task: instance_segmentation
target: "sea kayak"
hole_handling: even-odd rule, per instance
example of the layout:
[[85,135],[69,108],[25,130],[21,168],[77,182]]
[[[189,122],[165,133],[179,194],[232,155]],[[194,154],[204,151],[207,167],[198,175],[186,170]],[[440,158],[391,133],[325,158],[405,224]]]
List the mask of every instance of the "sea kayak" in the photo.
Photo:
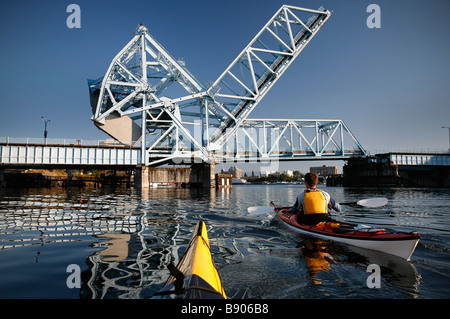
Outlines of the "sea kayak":
[[323,239],[330,240],[368,249],[379,251],[400,257],[409,261],[420,239],[420,235],[416,232],[405,233],[401,232],[395,232],[363,225],[358,225],[341,222],[323,222],[316,225],[309,225],[298,223],[296,214],[291,214],[291,208],[277,206],[271,203],[274,210],[285,226],[297,233],[304,234]]
[[212,257],[205,223],[200,220],[197,224],[187,249],[177,266],[169,265],[170,275],[163,288],[152,297],[155,299],[225,299],[227,298],[218,272],[214,264]]

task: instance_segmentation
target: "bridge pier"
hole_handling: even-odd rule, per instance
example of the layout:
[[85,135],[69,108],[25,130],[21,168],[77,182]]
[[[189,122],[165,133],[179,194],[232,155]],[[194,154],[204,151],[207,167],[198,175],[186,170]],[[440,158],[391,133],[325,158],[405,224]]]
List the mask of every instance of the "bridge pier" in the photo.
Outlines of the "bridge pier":
[[164,186],[200,188],[215,188],[215,164],[203,163],[199,164],[193,164],[189,167],[149,167],[144,165],[138,166],[136,170],[135,185],[139,188],[144,189],[152,187]]
[[193,164],[191,168],[190,179],[190,183],[196,184],[200,187],[207,188],[215,188],[215,163],[203,163],[199,164]]
[[349,159],[347,163],[343,168],[343,186],[356,187],[364,186],[393,187],[403,186],[410,187],[433,187],[446,188],[450,187],[450,154],[446,153],[433,153],[429,154],[425,153],[385,153],[383,154],[378,154],[368,157],[355,158]]
[[2,169],[0,169],[0,188],[2,187],[6,187],[6,181],[4,175],[4,170]]
[[144,189],[149,188],[149,176],[148,178],[149,171],[149,167],[144,165],[140,165],[136,167],[135,182],[135,186],[137,186],[139,188]]

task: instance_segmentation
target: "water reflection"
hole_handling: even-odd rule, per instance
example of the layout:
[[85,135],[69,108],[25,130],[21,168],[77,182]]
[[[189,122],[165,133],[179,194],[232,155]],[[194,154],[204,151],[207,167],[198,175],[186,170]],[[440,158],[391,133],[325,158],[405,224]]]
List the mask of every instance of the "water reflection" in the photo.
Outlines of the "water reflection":
[[[162,286],[169,274],[167,266],[170,262],[177,264],[191,236],[189,225],[193,222],[188,219],[196,218],[196,214],[208,218],[217,220],[217,216],[206,214],[206,207],[216,212],[222,209],[229,210],[231,189],[208,190],[204,191],[185,189],[159,189],[142,193],[142,199],[131,216],[139,216],[140,225],[135,231],[128,233],[119,230],[120,234],[109,231],[97,236],[99,241],[93,244],[97,248],[104,248],[87,258],[88,269],[83,273],[83,283],[81,291],[81,298],[149,298]],[[141,215],[136,215],[136,211],[145,212]],[[211,236],[211,243],[215,242],[215,238]]]
[[[292,203],[304,187],[296,186],[244,186],[205,191],[192,189],[153,189],[143,193],[134,189],[107,190],[95,189],[39,189],[4,191],[0,196],[0,268],[5,275],[12,270],[4,256],[16,256],[15,262],[32,275],[34,268],[27,264],[30,258],[35,263],[41,263],[43,249],[54,254],[51,267],[58,270],[43,278],[34,278],[36,287],[44,287],[46,283],[65,275],[64,270],[71,263],[78,263],[82,269],[82,285],[77,298],[148,298],[161,288],[169,274],[166,267],[170,262],[177,264],[189,241],[194,226],[200,218],[206,222],[214,260],[222,278],[227,295],[233,298],[319,298],[324,297],[349,298],[414,298],[423,296],[422,276],[415,266],[426,264],[427,269],[442,269],[442,260],[448,257],[448,218],[441,205],[450,205],[448,192],[435,193],[420,190],[331,188],[327,189],[333,197],[348,201],[380,196],[389,197],[389,205],[380,209],[351,208],[335,214],[338,219],[377,225],[389,225],[396,229],[419,230],[425,232],[411,263],[388,255],[341,244],[295,235],[270,216],[257,216],[246,214],[247,206],[267,205],[273,198],[282,205]],[[371,264],[380,264],[382,275],[382,289],[372,290],[366,287],[367,267]],[[61,286],[54,294],[67,291],[64,277]],[[15,282],[3,276],[0,280],[13,286]],[[440,295],[445,295],[445,288],[441,287]],[[35,246],[40,249],[26,250]],[[37,290],[34,297],[40,297]]]
[[[360,281],[359,274],[367,271],[368,266],[374,264],[379,266],[381,270],[382,288],[388,286],[401,293],[397,298],[415,298],[419,297],[419,287],[421,283],[421,277],[417,270],[412,263],[400,258],[379,252],[344,244],[322,240],[302,235],[297,235],[302,241],[298,244],[301,245],[302,257],[305,260],[308,277],[313,285],[322,285],[331,280],[337,286],[341,286],[346,285],[353,280]],[[358,292],[358,298],[365,294],[371,298],[376,297],[380,291],[370,289],[366,286],[366,282],[361,282],[360,285],[366,288]],[[345,265],[345,273],[339,273],[343,265]],[[372,273],[370,272],[363,278],[366,278]]]
[[[353,257],[352,261],[353,265],[364,266],[366,271],[368,265],[375,264],[380,266],[381,271],[382,287],[389,287],[400,293],[399,298],[419,298],[419,287],[421,283],[421,276],[413,264],[401,258],[400,258],[379,252],[351,246],[348,245],[349,255]],[[358,255],[358,259],[354,258]]]
[[35,208],[35,206],[29,206],[25,203],[20,205],[24,208],[9,210],[2,214],[2,218],[0,222],[0,229],[4,234],[8,234],[8,240],[3,239],[0,243],[0,250],[21,247],[38,244],[46,244],[65,241],[68,242],[77,240],[77,236],[96,235],[119,232],[126,233],[134,233],[139,231],[142,226],[141,223],[142,215],[137,215],[114,213],[106,210],[102,212],[99,207],[94,211],[87,211],[77,206],[78,211],[63,208],[64,204],[58,203],[53,203],[40,208]]
[[330,268],[330,263],[337,263],[327,250],[327,246],[325,241],[305,236],[303,237],[304,241],[303,254],[305,260],[309,275],[313,284],[321,284],[322,282],[319,276],[320,273],[329,271],[331,267]]
[[103,298],[133,298],[142,298],[141,294],[144,287],[148,285],[161,285],[164,281],[163,277],[167,275],[165,269],[165,265],[169,262],[171,257],[169,250],[157,249],[151,248],[151,241],[144,241],[136,235],[111,234],[105,236],[108,240],[95,244],[99,246],[106,246],[106,248],[88,257],[86,261],[88,268],[82,275],[82,286],[80,290],[80,297],[92,299]]

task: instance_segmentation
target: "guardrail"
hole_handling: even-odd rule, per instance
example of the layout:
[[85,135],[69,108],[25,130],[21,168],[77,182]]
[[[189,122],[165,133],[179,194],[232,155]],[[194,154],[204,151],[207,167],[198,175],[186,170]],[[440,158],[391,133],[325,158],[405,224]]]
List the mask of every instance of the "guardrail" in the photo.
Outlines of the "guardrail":
[[386,149],[380,150],[368,151],[369,155],[383,154],[394,153],[415,154],[450,154],[449,150],[447,149],[438,149],[418,148],[409,149],[395,148],[389,148],[391,149]]
[[141,148],[141,141],[134,141],[127,143],[121,143],[113,139],[98,140],[80,139],[56,138],[48,138],[26,137],[4,137],[0,136],[0,144],[9,145],[35,145],[48,146],[52,145],[57,146],[74,146],[103,147],[110,147],[133,148]]
[[21,144],[0,144],[0,164],[12,166],[35,165],[68,166],[78,165],[109,166],[138,165],[140,162],[140,154],[141,150],[138,148],[95,145],[91,146],[83,145],[57,145],[49,144],[45,145]]

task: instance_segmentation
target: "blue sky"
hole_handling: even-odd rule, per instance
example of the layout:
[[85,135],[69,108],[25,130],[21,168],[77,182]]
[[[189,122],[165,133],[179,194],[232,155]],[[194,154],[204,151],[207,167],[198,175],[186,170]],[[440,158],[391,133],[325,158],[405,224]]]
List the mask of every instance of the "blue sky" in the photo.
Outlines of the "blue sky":
[[[322,5],[334,13],[321,30],[266,96],[250,117],[267,118],[341,118],[348,125],[363,146],[371,152],[389,149],[445,149],[449,148],[448,131],[441,126],[450,126],[450,39],[449,0],[418,1],[356,0],[229,0],[225,1],[207,0],[167,0],[161,1],[113,0],[27,1],[0,1],[0,41],[1,45],[0,74],[0,136],[25,137],[41,137],[43,133],[42,115],[49,119],[49,137],[92,139],[103,139],[108,137],[91,123],[87,79],[95,79],[104,75],[112,59],[132,37],[138,23],[144,24],[152,35],[176,58],[183,58],[191,71],[205,83],[215,80],[283,3],[315,9]],[[70,29],[66,26],[67,6],[73,2],[81,7],[81,29]],[[373,2],[381,7],[381,29],[368,29],[366,7]]]

